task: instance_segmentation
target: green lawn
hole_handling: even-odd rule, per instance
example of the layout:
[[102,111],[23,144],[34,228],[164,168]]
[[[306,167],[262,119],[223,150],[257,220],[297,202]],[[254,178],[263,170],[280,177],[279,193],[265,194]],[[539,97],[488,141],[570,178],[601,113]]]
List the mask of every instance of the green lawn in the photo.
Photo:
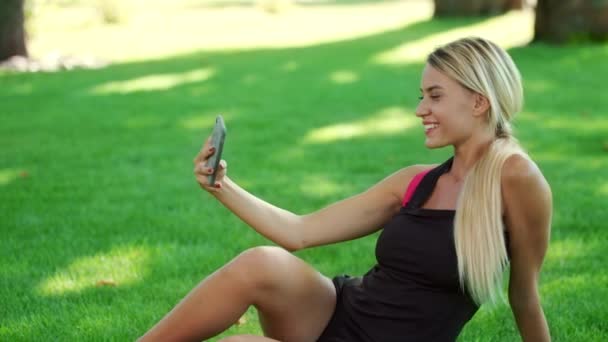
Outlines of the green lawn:
[[[298,213],[306,213],[363,190],[398,169],[410,164],[443,162],[451,153],[450,149],[428,151],[423,145],[423,132],[412,111],[416,107],[422,60],[386,63],[377,57],[408,42],[414,43],[445,32],[472,27],[490,19],[419,21],[414,24],[355,38],[288,48],[198,50],[166,57],[116,63],[104,69],[40,74],[0,74],[0,341],[43,340],[133,340],[153,324],[205,276],[247,248],[268,243],[201,190],[192,178],[192,159],[210,130],[215,114],[223,113],[229,127],[225,153],[231,178],[265,200]],[[608,337],[608,176],[608,92],[608,45],[565,47],[534,45],[509,49],[523,73],[527,104],[515,123],[519,139],[543,171],[554,191],[554,215],[551,243],[544,265],[540,287],[544,308],[555,341],[605,341]],[[325,274],[362,274],[373,265],[376,235],[354,241],[295,253]],[[508,306],[482,309],[462,333],[461,341],[514,341],[519,337]],[[246,322],[228,333],[260,333],[255,312],[249,311]],[[116,286],[96,286],[101,279],[113,281]]]

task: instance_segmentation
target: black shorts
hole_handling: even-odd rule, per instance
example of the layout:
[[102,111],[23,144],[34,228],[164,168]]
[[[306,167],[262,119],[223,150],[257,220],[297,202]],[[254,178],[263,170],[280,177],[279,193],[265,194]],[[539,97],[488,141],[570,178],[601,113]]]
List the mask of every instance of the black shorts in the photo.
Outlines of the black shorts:
[[343,303],[342,296],[345,286],[356,286],[360,284],[363,278],[359,277],[352,277],[348,275],[341,275],[333,278],[332,281],[336,290],[336,306],[329,322],[317,342],[352,342],[352,340],[344,329],[345,326],[344,321],[346,318]]
[[362,277],[358,276],[354,277],[349,275],[341,275],[333,278],[332,281],[335,287],[336,291],[336,298],[339,299],[343,296],[342,295],[343,290],[346,285],[351,286],[358,286],[360,285],[362,281]]

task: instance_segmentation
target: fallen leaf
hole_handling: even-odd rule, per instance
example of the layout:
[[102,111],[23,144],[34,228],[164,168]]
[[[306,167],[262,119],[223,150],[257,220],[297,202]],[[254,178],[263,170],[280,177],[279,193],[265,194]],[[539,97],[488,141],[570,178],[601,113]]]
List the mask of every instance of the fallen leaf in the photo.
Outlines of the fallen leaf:
[[247,320],[245,316],[243,316],[234,324],[237,325],[242,325],[248,322],[247,321]]
[[29,173],[26,171],[21,171],[19,174],[19,175],[21,178],[25,178],[29,177]]
[[97,281],[96,285],[97,287],[108,286],[113,286],[111,287],[117,286],[117,284],[114,280],[110,279],[103,279],[98,281]]

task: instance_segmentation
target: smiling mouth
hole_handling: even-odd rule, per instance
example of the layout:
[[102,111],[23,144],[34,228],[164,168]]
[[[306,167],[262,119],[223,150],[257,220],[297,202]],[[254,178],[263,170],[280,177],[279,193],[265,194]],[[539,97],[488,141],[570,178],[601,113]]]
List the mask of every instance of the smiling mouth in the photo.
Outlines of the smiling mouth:
[[426,124],[424,125],[425,133],[427,133],[436,128],[440,125],[437,124]]

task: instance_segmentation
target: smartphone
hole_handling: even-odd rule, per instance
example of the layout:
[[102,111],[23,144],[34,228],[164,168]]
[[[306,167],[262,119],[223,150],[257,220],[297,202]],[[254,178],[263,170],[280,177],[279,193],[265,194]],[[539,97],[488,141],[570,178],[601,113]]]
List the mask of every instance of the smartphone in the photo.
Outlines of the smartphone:
[[223,148],[224,143],[226,135],[226,128],[225,123],[222,116],[218,115],[216,119],[212,134],[211,141],[211,146],[215,148],[215,152],[207,161],[205,166],[213,168],[213,173],[208,176],[208,182],[212,187],[215,183],[216,175],[218,171],[219,164],[221,159]]

